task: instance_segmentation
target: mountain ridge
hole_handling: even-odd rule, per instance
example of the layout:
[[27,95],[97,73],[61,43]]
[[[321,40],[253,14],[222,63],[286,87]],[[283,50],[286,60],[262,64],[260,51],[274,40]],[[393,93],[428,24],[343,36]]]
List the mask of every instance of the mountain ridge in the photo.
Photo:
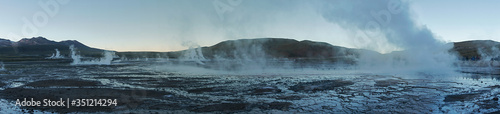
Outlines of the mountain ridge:
[[53,53],[55,53],[55,49],[61,50],[61,54],[69,55],[69,47],[70,45],[74,45],[81,53],[93,56],[95,56],[105,50],[90,47],[86,45],[75,40],[66,40],[57,42],[40,36],[41,37],[24,38],[18,41],[17,42],[6,39],[1,39],[0,37],[0,55],[7,56],[49,56]]
[[[329,44],[330,43],[307,40],[298,41],[294,39],[282,38],[256,38],[252,39],[248,39],[226,40],[210,46],[201,47],[202,54],[208,59],[223,58],[233,59],[236,58],[242,59],[246,56],[252,58],[277,58],[300,59],[327,59],[335,58],[335,59],[351,57],[359,57],[359,53],[369,52],[379,54],[381,54],[372,50],[348,48]],[[83,55],[98,56],[105,50],[90,47],[76,40],[66,40],[57,42],[43,37],[33,37],[31,38],[24,38],[16,42],[0,38],[0,55],[41,56],[49,56],[54,53],[54,49],[59,49],[63,55],[69,55],[69,46],[74,45]],[[463,58],[480,57],[483,52],[492,53],[495,51],[492,47],[500,48],[500,43],[492,40],[468,40],[470,41],[453,42],[454,46],[450,51],[455,51]],[[169,52],[117,52],[118,56],[129,58],[162,58],[166,57],[171,58],[180,58],[185,55],[190,50],[188,49],[179,51]]]
[[4,39],[0,38],[0,47],[9,47],[14,45],[18,46],[35,45],[71,45],[75,45],[76,47],[85,48],[92,48],[76,40],[65,40],[57,42],[52,40],[50,40],[44,37],[39,36],[39,37],[26,38],[22,38],[22,39],[16,42],[8,39]]

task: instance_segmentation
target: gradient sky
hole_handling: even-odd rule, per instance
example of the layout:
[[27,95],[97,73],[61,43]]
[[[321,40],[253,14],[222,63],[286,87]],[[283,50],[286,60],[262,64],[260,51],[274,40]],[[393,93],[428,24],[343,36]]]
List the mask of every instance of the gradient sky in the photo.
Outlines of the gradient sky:
[[[186,49],[185,43],[196,43],[202,46],[209,46],[225,40],[248,38],[270,37],[291,38],[299,40],[306,40],[321,41],[346,47],[359,48],[353,41],[347,30],[334,23],[325,20],[313,4],[321,4],[322,0],[244,0],[240,3],[230,3],[225,0],[186,0],[71,0],[65,4],[61,4],[57,13],[47,18],[47,23],[35,28],[39,31],[35,34],[23,34],[24,19],[31,21],[36,14],[45,13],[39,2],[45,2],[53,0],[0,0],[0,37],[16,41],[26,37],[42,36],[55,41],[70,40],[77,40],[92,47],[121,51],[170,51]],[[438,39],[448,42],[470,40],[493,40],[500,41],[500,6],[500,0],[483,0],[479,1],[467,0],[413,0],[410,4],[414,18],[420,25],[428,27]],[[214,4],[225,5],[229,10],[219,15]]]

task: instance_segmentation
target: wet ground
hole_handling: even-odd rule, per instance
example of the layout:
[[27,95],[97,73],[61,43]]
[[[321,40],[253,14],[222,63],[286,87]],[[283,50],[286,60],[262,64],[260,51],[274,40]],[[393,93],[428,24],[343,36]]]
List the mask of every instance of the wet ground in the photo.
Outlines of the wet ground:
[[[185,66],[162,61],[138,61],[134,62],[124,62],[111,65],[96,65],[74,66],[65,63],[43,62],[5,63],[7,71],[0,71],[0,112],[6,113],[19,112],[27,112],[66,113],[71,112],[156,113],[170,112],[175,113],[271,113],[288,112],[309,113],[313,112],[322,113],[499,113],[500,109],[499,96],[500,98],[500,76],[490,72],[498,71],[498,69],[489,70],[469,68],[455,74],[441,75],[421,73],[411,74],[390,74],[384,73],[376,74],[351,70],[290,69],[282,70],[246,71],[228,71],[212,70],[194,66]],[[117,99],[118,106],[94,107],[22,107],[14,106],[16,100],[24,98],[34,98],[34,100],[67,98],[72,99],[82,98],[99,99]]]

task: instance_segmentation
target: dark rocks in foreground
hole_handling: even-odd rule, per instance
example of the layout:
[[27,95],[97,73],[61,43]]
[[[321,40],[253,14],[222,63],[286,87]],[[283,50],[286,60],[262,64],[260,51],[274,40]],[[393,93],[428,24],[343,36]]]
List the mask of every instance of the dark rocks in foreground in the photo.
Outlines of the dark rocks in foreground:
[[274,86],[262,86],[264,87],[253,88],[255,89],[251,90],[252,94],[259,95],[270,94],[274,93],[278,93],[282,92],[278,87]]
[[449,102],[460,101],[464,102],[462,101],[468,101],[472,100],[478,96],[479,95],[481,94],[478,93],[470,93],[466,94],[462,94],[452,95],[447,95],[444,100],[444,102]]
[[[499,108],[500,105],[498,101],[498,98],[495,97],[495,98],[492,99],[482,100],[476,103],[477,105],[483,109],[495,109]],[[495,99],[496,98],[496,101]]]
[[187,92],[192,93],[197,93],[200,94],[198,93],[210,92],[214,92],[216,88],[214,87],[207,87],[205,88],[199,88],[195,89],[187,90]]
[[[92,99],[96,98],[103,99],[117,99],[119,105],[105,106],[83,107],[78,107],[70,106],[70,108],[62,107],[21,107],[23,111],[29,113],[37,110],[45,112],[66,113],[72,113],[76,112],[89,113],[101,112],[102,113],[120,111],[131,111],[135,110],[139,111],[143,109],[152,110],[182,110],[194,112],[211,113],[235,113],[249,111],[254,109],[269,110],[279,110],[286,111],[290,109],[293,103],[289,102],[279,101],[259,103],[250,103],[240,99],[227,99],[226,102],[201,101],[196,98],[191,98],[164,91],[127,88],[116,88],[107,86],[98,81],[94,81],[81,79],[73,79],[58,79],[42,80],[31,82],[19,87],[9,88],[0,91],[0,97],[12,101],[25,98],[30,99],[32,98],[36,101],[41,101],[44,99],[56,100],[69,98],[70,100],[77,99]],[[265,85],[257,85],[248,90],[248,95],[261,95],[281,93],[281,90],[275,86]],[[234,93],[236,92],[218,87],[202,87],[197,89],[185,90],[189,92],[197,94],[206,92],[219,95],[223,95],[226,93]],[[295,100],[300,99],[304,96],[284,96],[276,99],[284,99]],[[147,81],[153,83],[157,81],[147,78],[139,81]],[[178,77],[170,77],[169,79],[180,79],[184,80],[186,78]],[[127,80],[136,78],[130,77],[123,79]],[[198,80],[204,80],[204,78],[195,78]],[[0,86],[6,85],[0,81]],[[121,79],[123,78],[112,78],[115,79]],[[159,82],[165,83],[164,80]]]
[[375,86],[383,87],[394,86],[400,83],[403,83],[399,80],[390,79],[388,80],[379,80],[374,82],[376,82]]
[[190,111],[199,112],[213,112],[232,113],[242,111],[249,111],[252,109],[257,108],[265,110],[272,110],[270,109],[278,110],[282,110],[284,111],[289,110],[290,106],[293,105],[292,103],[288,102],[278,102],[274,101],[276,102],[258,104],[242,103],[226,103],[214,104],[203,106],[199,108],[194,108]]
[[315,92],[329,90],[333,90],[338,87],[340,87],[352,85],[355,83],[351,81],[337,80],[322,80],[320,81],[308,82],[300,83],[294,86],[292,86],[288,89],[295,91],[296,92]]
[[60,98],[79,99],[89,99],[93,98],[106,99],[117,99],[118,103],[118,106],[94,107],[75,107],[67,109],[66,107],[22,107],[24,108],[41,110],[42,111],[47,110],[59,112],[63,113],[72,112],[104,112],[124,110],[134,109],[144,103],[146,98],[162,99],[164,95],[171,94],[166,92],[153,91],[149,90],[125,90],[105,88],[39,88],[35,89],[21,88],[7,88],[0,93],[3,98],[9,99],[14,101],[20,98],[33,98],[34,100],[41,101],[44,99],[59,100]]
[[289,110],[290,106],[294,104],[293,103],[287,102],[270,102],[272,103],[268,103],[261,106],[260,109],[269,109],[284,110]]
[[85,86],[97,86],[101,85],[101,83],[97,81],[91,81],[76,79],[63,79],[61,80],[45,80],[33,82],[26,85],[27,86],[38,87],[42,87],[59,86],[64,86],[69,87],[74,86],[78,87]]
[[[498,97],[500,94],[493,94],[492,97],[494,98],[481,98],[481,95],[488,92],[488,90],[483,90],[481,91],[477,91],[470,93],[461,94],[447,95],[443,101],[446,102],[465,102],[472,101],[478,106],[482,109],[497,109],[500,105],[498,100],[500,99]],[[494,86],[490,86],[485,88],[497,88],[500,86],[496,85]],[[495,113],[497,112],[492,112]]]
[[1,82],[0,83],[0,87],[2,87],[6,85],[5,83]]
[[460,94],[448,95],[445,97],[444,102],[451,102],[460,101],[462,102],[467,101],[471,101],[475,99],[477,99],[477,97],[486,92],[488,92],[488,90],[483,90],[479,91],[476,91],[469,93]]
[[246,108],[250,106],[250,104],[248,103],[223,103],[219,104],[215,104],[204,106],[200,108],[196,108],[191,111],[198,112],[215,112],[213,111],[222,112],[232,112],[242,110],[249,110]]
[[[41,101],[44,99],[59,100],[60,98],[67,99],[65,98],[74,99],[92,99],[96,98],[103,99],[117,99],[118,106],[105,106],[83,107],[72,107],[68,108],[64,107],[21,107],[27,110],[32,110],[34,109],[43,111],[63,113],[74,112],[107,112],[125,110],[135,109],[141,107],[146,102],[150,102],[146,99],[173,99],[171,98],[165,98],[166,95],[172,95],[172,93],[150,90],[142,90],[127,88],[129,89],[121,89],[107,88],[103,86],[99,86],[100,83],[93,81],[78,80],[68,79],[62,80],[45,80],[33,82],[28,84],[24,86],[13,88],[7,88],[4,90],[0,91],[0,97],[14,101],[17,99],[27,98],[28,99],[32,98],[37,101]],[[181,101],[187,99],[182,97],[176,97],[175,101]],[[27,86],[33,87],[35,88],[24,88]]]
[[299,100],[303,98],[304,97],[306,96],[293,95],[289,95],[291,96],[283,95],[285,96],[280,96],[275,99],[284,100]]

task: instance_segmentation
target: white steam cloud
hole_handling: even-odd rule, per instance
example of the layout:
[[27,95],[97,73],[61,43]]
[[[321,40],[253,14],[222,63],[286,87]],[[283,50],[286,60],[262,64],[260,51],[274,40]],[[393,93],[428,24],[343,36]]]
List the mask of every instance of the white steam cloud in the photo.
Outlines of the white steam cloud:
[[350,1],[339,0],[333,1],[327,0],[321,2],[320,12],[326,20],[339,25],[344,28],[355,32],[362,31],[361,36],[359,32],[354,39],[362,45],[375,48],[380,47],[378,43],[372,43],[381,40],[385,40],[389,43],[405,50],[401,52],[394,52],[380,57],[375,54],[363,54],[359,60],[360,64],[373,68],[389,69],[385,67],[380,66],[388,66],[391,70],[395,68],[404,68],[409,70],[426,71],[435,71],[440,72],[444,69],[449,70],[457,58],[447,51],[453,47],[452,45],[445,45],[445,43],[436,39],[432,32],[424,26],[418,24],[415,20],[408,1],[398,0],[380,0],[376,1],[364,0],[348,0]]
[[387,38],[388,42],[400,47],[411,50],[415,49],[419,50],[423,48],[433,49],[442,45],[441,41],[435,39],[432,32],[424,26],[420,26],[414,19],[412,15],[409,2],[398,0],[381,0],[377,1],[361,0],[352,0],[346,1],[338,0],[336,1],[321,2],[325,4],[323,4],[320,10],[324,18],[330,21],[338,24],[342,27],[351,30],[362,30],[367,37],[378,38],[381,36]]

